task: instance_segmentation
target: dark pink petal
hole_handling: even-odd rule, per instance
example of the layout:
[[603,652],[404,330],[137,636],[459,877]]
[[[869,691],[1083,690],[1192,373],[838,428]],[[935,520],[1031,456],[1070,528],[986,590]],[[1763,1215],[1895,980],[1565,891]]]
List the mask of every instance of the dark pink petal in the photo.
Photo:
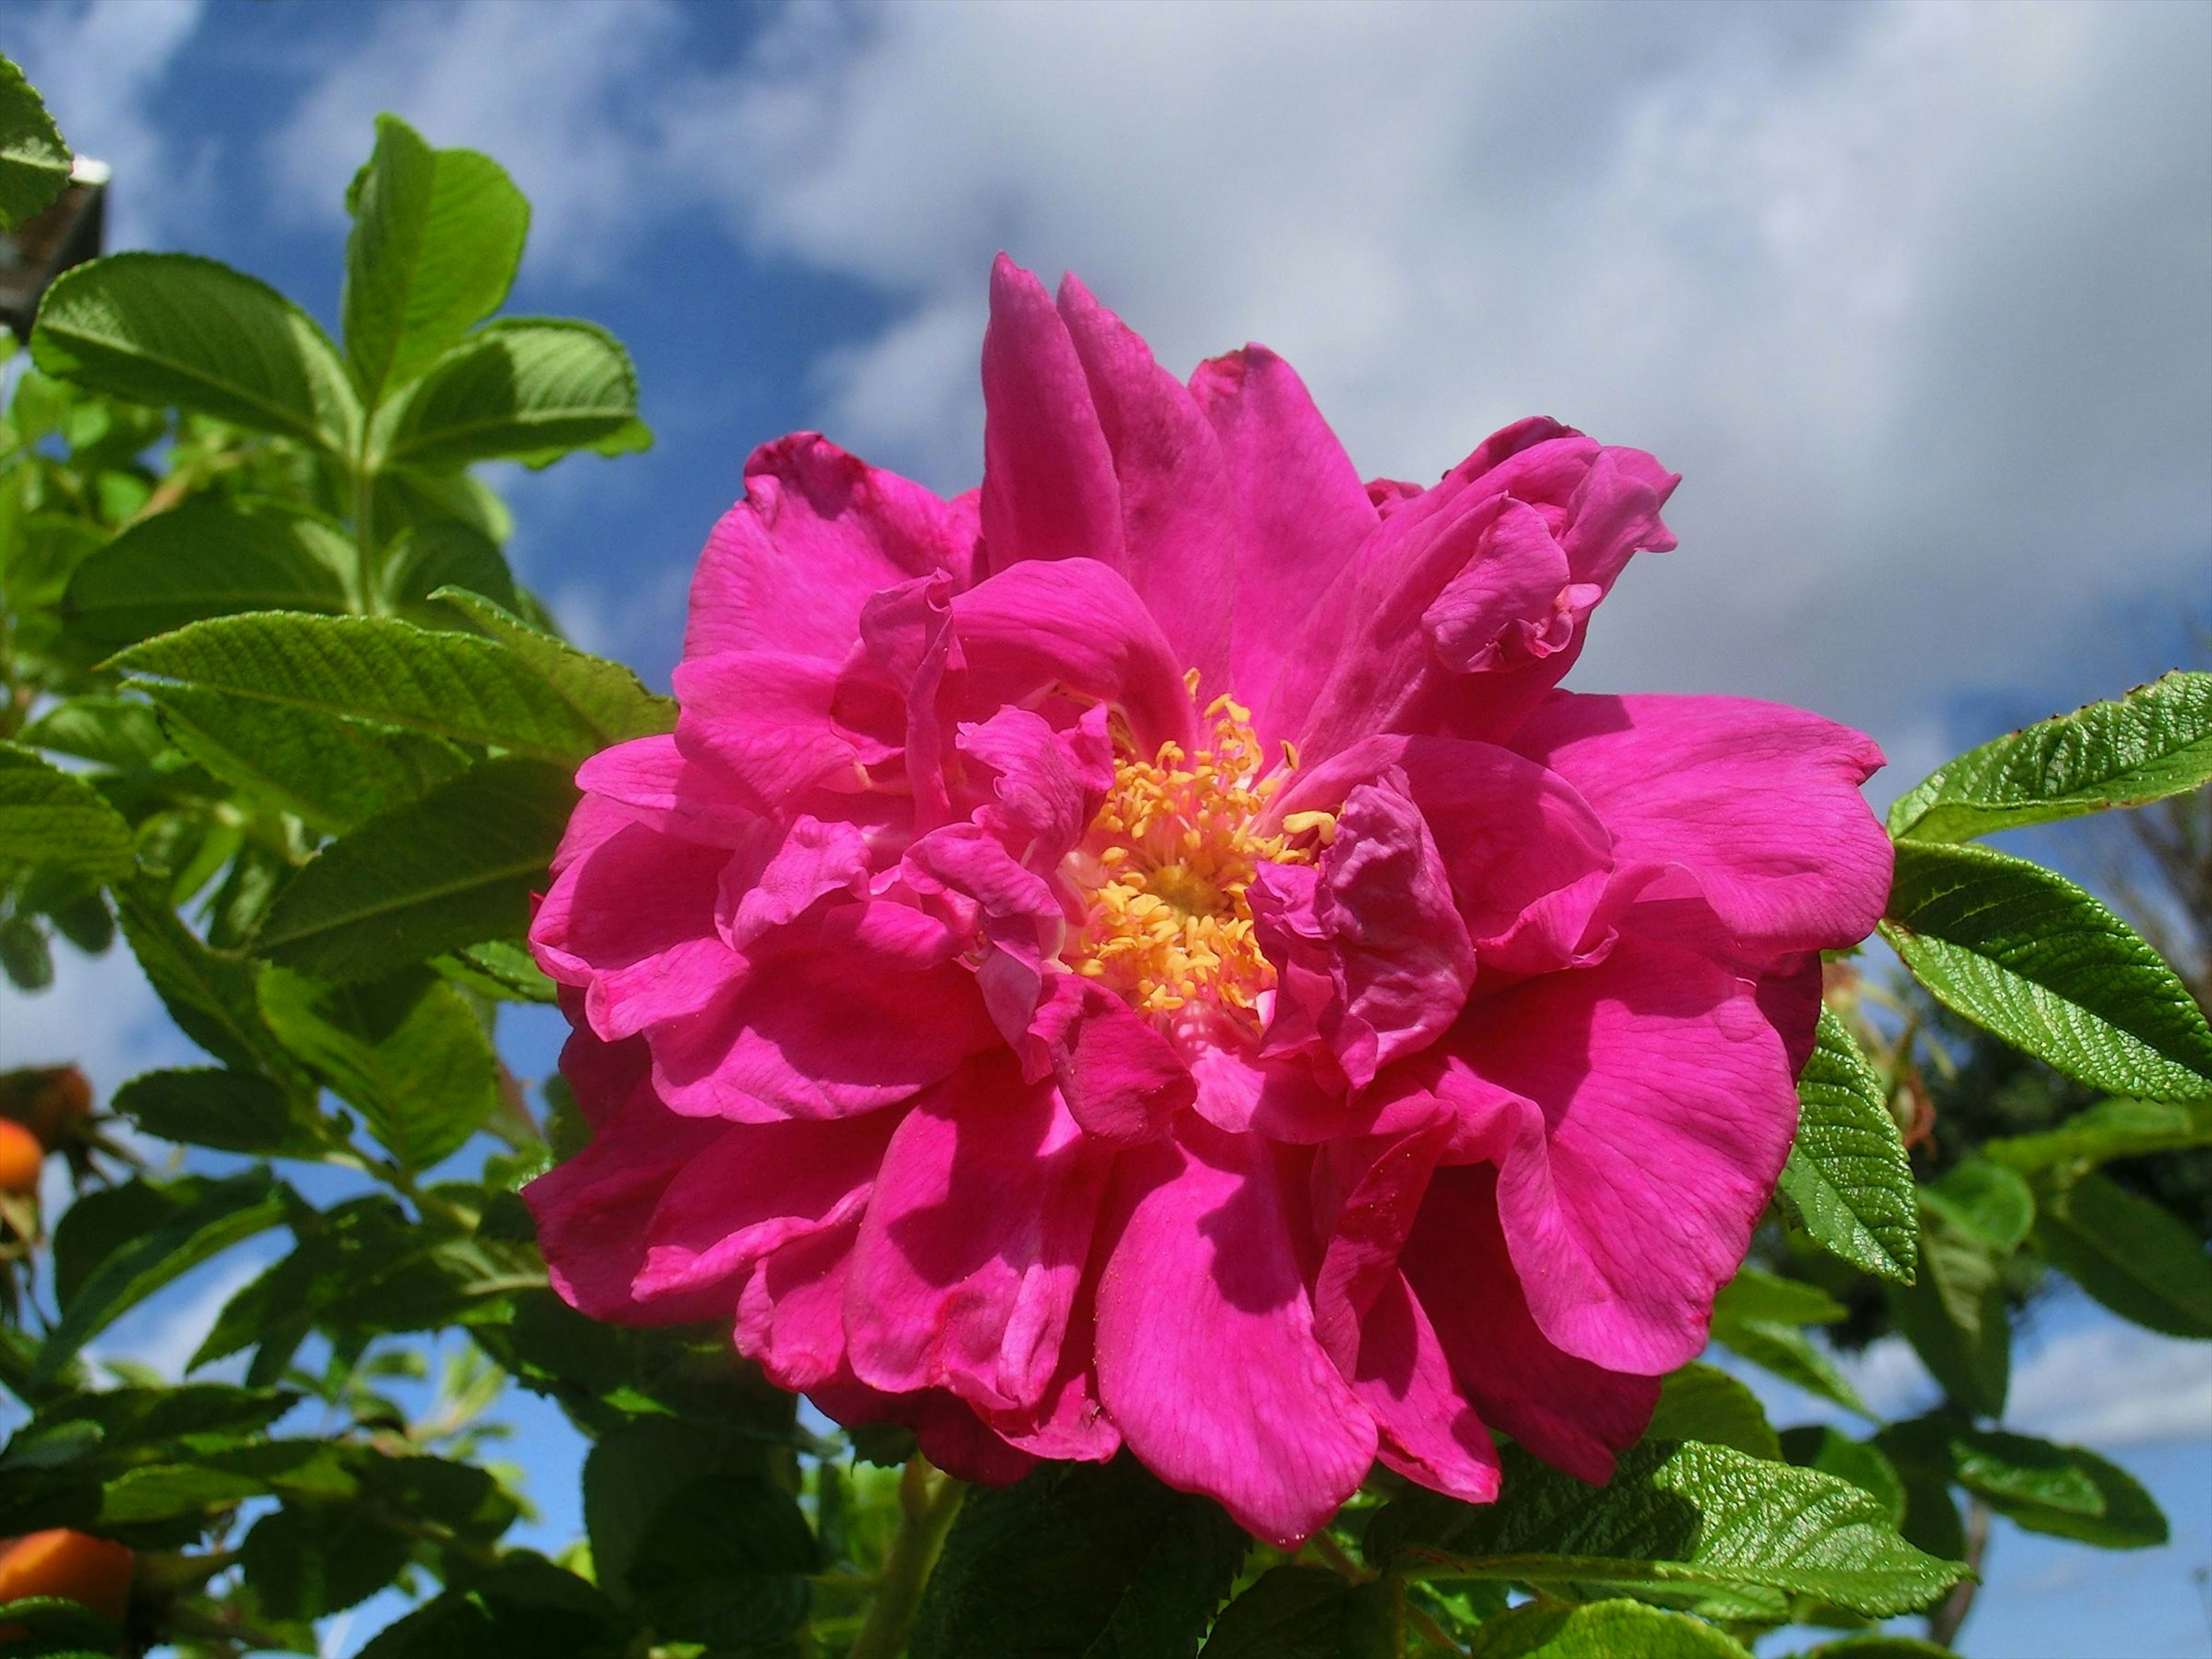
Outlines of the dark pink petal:
[[797,1121],[732,1128],[680,1169],[671,1181],[645,1228],[648,1246],[634,1287],[640,1297],[674,1293],[727,1279],[787,1243],[836,1226],[860,1212],[899,1115],[888,1111],[827,1121]]
[[1518,1268],[1499,1230],[1495,1170],[1479,1164],[1437,1170],[1400,1261],[1406,1281],[1426,1316],[1467,1398],[1480,1413],[1547,1462],[1595,1485],[1610,1480],[1615,1455],[1640,1438],[1659,1395],[1658,1377],[1609,1371],[1553,1346],[1530,1316],[1522,1286],[1541,1279],[1542,1268]]
[[1689,696],[1589,696],[1560,692],[1547,699],[1514,737],[1513,746],[1571,781],[1613,834],[1620,864],[1679,865],[1688,871],[1742,951],[1754,956],[1853,945],[1872,931],[1887,898],[1893,857],[1890,844],[1858,791],[1884,757],[1863,735],[1801,710],[1747,700]]
[[844,1374],[848,1378],[842,1309],[859,1221],[853,1217],[832,1227],[798,1237],[772,1250],[744,1280],[738,1302],[734,1340],[740,1353],[756,1361],[775,1386],[795,1392],[810,1392]]
[[1113,784],[1113,759],[1106,707],[1091,708],[1074,726],[1060,731],[1026,708],[1004,708],[986,721],[959,727],[958,749],[993,770],[994,799],[975,811],[975,822],[997,834],[1017,860],[1042,874],[1053,871],[1083,836]]
[[[1455,904],[1443,860],[1400,775],[1392,781],[1357,786],[1338,811],[1334,836],[1308,884],[1290,876],[1296,866],[1266,866],[1249,890],[1255,929],[1282,976],[1265,1051],[1271,1055],[1300,1052],[1314,1042],[1327,1046],[1353,1089],[1364,1088],[1381,1067],[1428,1044],[1458,1017],[1475,975],[1476,955]],[[1293,963],[1307,971],[1293,975],[1285,970]]]
[[594,1318],[627,1323],[683,1323],[727,1312],[736,1296],[727,1276],[702,1277],[668,1291],[639,1291],[634,1286],[647,1249],[647,1224],[674,1176],[729,1132],[726,1127],[671,1115],[641,1084],[617,1112],[601,1121],[586,1149],[526,1186],[522,1194],[535,1219],[551,1285],[565,1301]]
[[986,1411],[1028,1411],[1039,1405],[1059,1369],[1060,1350],[1091,1243],[1091,1231],[1111,1153],[1086,1139],[1048,1082],[1024,1086],[1009,1054],[972,1062],[947,1083],[920,1097],[892,1137],[860,1231],[847,1295],[846,1321],[852,1364],[861,1381],[897,1394],[941,1385]]
[[1650,939],[1626,924],[1613,952],[1597,967],[1542,976],[1477,1003],[1431,1054],[1449,1056],[1435,1092],[1460,1115],[1467,1136],[1499,1168],[1498,1203],[1504,1234],[1537,1324],[1558,1346],[1607,1369],[1657,1376],[1695,1357],[1705,1343],[1714,1291],[1735,1273],[1787,1156],[1797,1118],[1790,1058],[1746,981],[1707,956]]
[[1201,364],[1192,377],[1190,391],[1218,435],[1240,525],[1231,687],[1253,710],[1255,727],[1268,744],[1294,733],[1348,617],[1328,618],[1335,631],[1316,635],[1312,651],[1299,649],[1319,599],[1379,521],[1352,464],[1292,368],[1263,346],[1251,346]]
[[1001,253],[994,264],[991,281],[991,315],[982,346],[982,379],[986,409],[985,465],[981,512],[985,550],[993,571],[1003,571],[1018,562],[1082,557],[1123,568],[1120,501],[1112,462],[1092,402],[1091,389],[1066,328],[1041,283]]
[[945,502],[917,484],[868,465],[812,433],[799,433],[761,447],[745,465],[746,495],[715,526],[695,574],[684,651],[686,660],[734,652],[784,653],[842,661],[853,644],[862,605],[870,594],[939,570],[965,586],[975,562],[979,526],[972,501]]
[[822,951],[783,956],[753,969],[697,1012],[651,1029],[654,1084],[672,1109],[687,1116],[722,1116],[740,1122],[842,1116],[894,1103],[948,1076],[963,1059],[1000,1041],[969,972],[956,964],[912,973],[862,952]]
[[1150,756],[1164,741],[1192,742],[1196,718],[1179,663],[1155,620],[1125,580],[1111,568],[1089,559],[1018,563],[955,598],[951,607],[969,669],[967,696],[971,705],[992,710],[1008,705],[1032,705],[1039,696],[1063,688],[1079,696],[1116,705],[1126,712],[1140,751]]
[[980,1413],[990,1429],[1013,1447],[1042,1459],[1104,1462],[1121,1449],[1121,1436],[1098,1398],[1094,1366],[1097,1275],[1086,1273],[1070,1312],[1060,1348],[1059,1367],[1037,1405],[1023,1412],[986,1412]]
[[1200,1048],[1189,1060],[1198,1114],[1216,1128],[1231,1134],[1254,1134],[1287,1144],[1312,1145],[1366,1131],[1372,1109],[1346,1095],[1346,1086],[1327,1050],[1283,1060],[1210,1045]]
[[742,866],[735,860],[723,872],[714,910],[717,927],[732,951],[744,951],[763,936],[793,922],[823,897],[842,891],[858,898],[867,893],[870,859],[866,839],[857,826],[842,821],[825,823],[807,813],[794,818],[778,846],[755,878],[739,878]]
[[1488,532],[1486,547],[1450,579],[1422,615],[1422,624],[1440,661],[1460,672],[1471,672],[1552,654],[1569,643],[1573,620],[1564,602],[1571,591],[1589,603],[1598,595],[1571,586],[1566,556],[1537,510],[1509,499]]
[[[575,823],[582,824],[593,809],[617,808],[617,822],[641,822],[666,833],[702,844],[734,848],[744,844],[758,831],[758,798],[711,767],[694,763],[682,755],[672,733],[633,740],[603,750],[585,762],[577,773],[576,783],[587,794]],[[574,854],[565,842],[556,870]]]
[[1160,623],[1182,665],[1198,671],[1208,697],[1235,689],[1230,678],[1231,626],[1237,597],[1239,524],[1220,441],[1188,388],[1158,365],[1146,343],[1069,273],[1061,282],[1057,305],[1085,373],[1118,483],[1126,567],[1132,585]]
[[922,830],[944,823],[951,815],[944,770],[963,660],[950,611],[951,582],[939,574],[872,595],[861,611],[860,633],[871,673],[848,676],[840,687],[840,711],[873,692],[888,691],[903,710],[896,732],[905,782],[913,801],[914,827]]
[[1498,1497],[1501,1470],[1495,1445],[1480,1415],[1453,1375],[1448,1356],[1426,1313],[1395,1267],[1387,1276],[1364,1320],[1356,1363],[1348,1374],[1355,1392],[1377,1423],[1379,1461],[1421,1484],[1468,1503],[1489,1503]]
[[947,907],[973,917],[973,925],[988,948],[975,968],[975,979],[991,1015],[1008,1044],[1022,1044],[1042,992],[1045,959],[1056,947],[1065,925],[1060,902],[1051,884],[1015,860],[998,838],[975,824],[964,823],[933,831],[908,848],[900,870],[906,885],[919,893],[949,902]]
[[675,738],[684,757],[718,770],[728,787],[764,814],[776,811],[794,795],[836,778],[854,789],[866,783],[861,767],[889,758],[893,748],[866,738],[832,718],[838,670],[826,659],[761,653],[736,653],[687,659],[673,671],[673,687],[684,707]]
[[1170,1485],[1216,1497],[1246,1528],[1279,1547],[1293,1547],[1329,1517],[1365,1477],[1376,1451],[1375,1424],[1315,1339],[1297,1241],[1307,1234],[1303,1206],[1276,1162],[1279,1153],[1258,1138],[1224,1135],[1192,1121],[1179,1143],[1157,1143],[1121,1154],[1101,1223],[1115,1241],[1098,1289],[1097,1372],[1101,1396],[1131,1449]]
[[1189,1068],[1165,1036],[1125,1003],[1092,981],[1066,974],[1054,975],[1029,1031],[1024,1050],[1027,1068],[1039,1077],[1048,1068],[1072,1115],[1086,1133],[1112,1145],[1131,1145],[1164,1136],[1175,1113],[1192,1103],[1196,1090]]
[[637,1037],[611,1042],[598,1036],[583,1013],[583,993],[576,988],[562,985],[557,988],[558,1004],[572,1028],[561,1052],[559,1067],[586,1121],[595,1132],[650,1074],[650,1053],[643,1040]]

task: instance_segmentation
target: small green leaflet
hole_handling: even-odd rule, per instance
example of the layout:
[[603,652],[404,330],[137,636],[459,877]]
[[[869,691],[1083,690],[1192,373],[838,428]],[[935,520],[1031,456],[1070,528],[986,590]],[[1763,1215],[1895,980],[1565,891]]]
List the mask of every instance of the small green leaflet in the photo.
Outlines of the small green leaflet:
[[1571,1607],[1540,1603],[1524,1606],[1484,1622],[1477,1630],[1469,1659],[1750,1659],[1749,1650],[1716,1626],[1692,1617],[1624,1599]]
[[2043,1197],[2033,1237],[2044,1255],[2091,1296],[2127,1319],[2172,1335],[2212,1340],[2212,1261],[2197,1234],[2166,1208],[2093,1170]]
[[1993,1417],[2002,1415],[2008,1390],[2010,1332],[2004,1294],[2001,1252],[1986,1234],[1939,1202],[1927,1202],[1922,1211],[1921,1272],[1913,1285],[1887,1287],[1892,1318],[1953,1401],[1972,1412]]
[[430,592],[429,599],[448,604],[468,617],[483,631],[520,655],[587,720],[605,745],[674,731],[678,708],[673,699],[651,693],[627,665],[583,653],[562,640],[535,629],[482,594],[447,586]]
[[2212,1146],[2212,1100],[2188,1104],[2150,1101],[2111,1100],[2087,1108],[2051,1130],[1990,1140],[1982,1150],[1990,1159],[2022,1173],[2085,1169],[2117,1158],[2145,1156]]
[[1893,837],[1946,843],[2184,793],[2212,781],[2212,673],[2178,671],[2117,701],[2095,703],[1996,739],[1949,762],[1892,805],[1887,825]]
[[1923,984],[1945,1005],[2014,1046],[2093,1086],[2152,1098],[2184,1099],[2212,1096],[2212,1029],[2176,975],[2129,926],[2074,883],[2033,864],[1979,847],[1945,847],[1907,842],[1898,844],[1895,878],[1882,933]]
[[0,229],[11,229],[49,205],[69,181],[72,166],[71,154],[35,89],[29,85],[19,66],[0,56]]
[[498,458],[528,458],[590,446],[636,423],[637,383],[628,355],[614,337],[593,325],[570,319],[511,319],[489,324],[451,349],[377,416],[370,442],[376,465],[445,470]]
[[63,274],[46,294],[32,338],[33,358],[44,372],[117,397],[159,407],[175,406],[307,442],[341,458],[351,454],[361,412],[342,359],[311,318],[273,289],[216,261],[185,254],[129,252],[93,261]]
[[1399,1650],[1392,1640],[1392,1596],[1404,1595],[1404,1587],[1383,1579],[1357,1584],[1332,1569],[1291,1565],[1271,1568],[1224,1609],[1208,1636],[1199,1659],[1387,1659]]
[[352,553],[338,531],[305,514],[270,507],[252,507],[204,499],[154,516],[125,530],[76,568],[64,599],[70,632],[89,647],[104,653],[209,617],[253,611],[287,610],[343,614],[349,606],[341,572]]
[[1717,1295],[1711,1332],[1712,1340],[1784,1380],[1866,1416],[1869,1414],[1863,1399],[1826,1349],[1798,1328],[1801,1325],[1834,1323],[1846,1316],[1844,1307],[1815,1286],[1746,1267]]
[[1756,1395],[1744,1383],[1716,1367],[1694,1361],[1663,1378],[1660,1399],[1644,1432],[1644,1438],[1679,1442],[1692,1440],[1728,1446],[1759,1458],[1776,1459],[1782,1455],[1781,1445]]
[[112,1106],[145,1132],[167,1140],[255,1156],[319,1157],[329,1146],[306,1090],[293,1091],[255,1073],[214,1068],[160,1070],[134,1078],[116,1092]]
[[1917,1261],[1912,1174],[1898,1127],[1886,1104],[1886,1089],[1843,1021],[1824,1006],[1819,1016],[1814,1049],[1798,1080],[1801,1115],[1797,1138],[1779,1183],[1811,1235],[1832,1254],[1880,1278],[1910,1283]]
[[132,838],[129,825],[105,799],[79,778],[66,774],[29,750],[12,744],[0,743],[0,866],[40,866],[111,879],[128,873],[133,864]]

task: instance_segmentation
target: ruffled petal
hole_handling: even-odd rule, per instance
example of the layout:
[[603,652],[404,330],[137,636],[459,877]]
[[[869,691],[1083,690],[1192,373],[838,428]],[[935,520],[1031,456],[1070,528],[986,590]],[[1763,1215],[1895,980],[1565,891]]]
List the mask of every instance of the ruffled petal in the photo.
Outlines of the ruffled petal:
[[855,636],[861,607],[872,592],[940,571],[963,586],[971,579],[980,526],[972,501],[945,502],[921,486],[866,464],[812,433],[798,433],[760,447],[745,464],[746,495],[715,526],[694,577],[684,652],[686,660],[733,652],[776,653],[842,661]]
[[1595,696],[1559,692],[1547,700],[1514,737],[1513,747],[1571,781],[1612,832],[1620,861],[1686,868],[1742,952],[1753,957],[1853,945],[1871,933],[1887,902],[1893,860],[1890,843],[1858,790],[1884,757],[1865,736],[1797,708],[1745,700],[1701,696]]
[[1365,1477],[1376,1451],[1375,1424],[1316,1340],[1297,1242],[1306,1231],[1302,1208],[1267,1143],[1190,1125],[1180,1143],[1160,1143],[1123,1153],[1107,1197],[1105,1229],[1116,1240],[1100,1280],[1097,1336],[1100,1395],[1132,1450],[1169,1485],[1214,1496],[1240,1523],[1268,1542],[1290,1549],[1326,1521]]

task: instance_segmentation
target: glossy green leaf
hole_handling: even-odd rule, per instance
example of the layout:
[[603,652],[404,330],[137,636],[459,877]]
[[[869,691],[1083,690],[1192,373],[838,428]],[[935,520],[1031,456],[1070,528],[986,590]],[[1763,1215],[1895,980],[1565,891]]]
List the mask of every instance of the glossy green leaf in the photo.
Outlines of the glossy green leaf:
[[2050,1131],[1990,1139],[1982,1149],[1988,1159],[2024,1174],[2088,1169],[2113,1159],[2192,1150],[2212,1145],[2212,1102],[2188,1103],[2112,1099],[2085,1109]]
[[1954,1650],[1916,1638],[1890,1634],[1869,1634],[1825,1643],[1796,1655],[1794,1659],[1959,1659]]
[[527,928],[532,893],[546,890],[549,865],[578,796],[565,770],[534,761],[510,758],[483,763],[331,843],[305,866],[279,896],[255,944],[258,951],[300,971],[340,982],[376,978],[447,951],[491,939],[520,939]]
[[346,345],[360,383],[373,403],[384,390],[410,381],[504,302],[522,253],[529,223],[529,204],[495,161],[470,149],[434,149],[402,120],[386,113],[378,117],[375,149],[350,196],[353,229],[349,238],[342,313]]
[[1469,1659],[1750,1659],[1749,1650],[1722,1631],[1699,1620],[1626,1599],[1571,1607],[1534,1605],[1516,1608],[1478,1627]]
[[521,1001],[550,1004],[557,1000],[558,986],[538,968],[525,946],[510,941],[493,940],[466,947],[451,955],[434,959],[432,965],[439,973],[484,997],[496,1000]]
[[1986,1158],[1971,1155],[1919,1191],[1923,1201],[1942,1212],[1950,1221],[1978,1235],[2001,1255],[2010,1255],[2027,1239],[2036,1213],[2034,1197],[2026,1182],[2014,1170]]
[[465,996],[453,986],[417,969],[378,981],[336,988],[272,965],[260,981],[260,1006],[271,1030],[295,1056],[360,1113],[371,1135],[409,1170],[428,1169],[456,1150],[477,1130],[497,1104],[497,1066],[490,1042]]
[[2153,1547],[2169,1541],[2169,1526],[2154,1501],[2131,1476],[2094,1452],[2016,1434],[1954,1423],[1948,1428],[1956,1481],[2024,1528],[2110,1548]]
[[1754,1456],[1772,1459],[1782,1456],[1780,1443],[1756,1395],[1742,1382],[1714,1366],[1693,1362],[1664,1377],[1660,1397],[1644,1435],[1645,1438],[1678,1442],[1693,1440],[1734,1448]]
[[451,744],[428,735],[282,704],[246,701],[203,686],[155,684],[146,689],[178,747],[216,778],[301,817],[310,828],[325,834],[340,833],[372,817],[415,799],[466,769],[467,757]]
[[507,319],[489,325],[449,351],[378,416],[371,444],[380,465],[411,468],[453,468],[486,459],[523,457],[588,446],[623,430],[636,420],[637,383],[628,354],[605,330],[579,320]]
[[1786,1381],[1863,1414],[1865,1404],[1827,1351],[1797,1328],[1802,1325],[1834,1323],[1846,1316],[1844,1307],[1818,1287],[1747,1267],[1717,1295],[1711,1333],[1712,1340]]
[[1824,1006],[1820,1012],[1814,1050],[1797,1081],[1801,1111],[1797,1136],[1779,1183],[1813,1237],[1839,1258],[1881,1278],[1910,1283],[1917,1257],[1912,1174],[1896,1123],[1887,1107],[1887,1090],[1843,1021]]
[[2009,1388],[2010,1332],[2003,1286],[2002,1253],[1986,1234],[1936,1203],[1923,1205],[1920,1273],[1911,1287],[1890,1286],[1887,1291],[1893,1319],[1952,1401],[1971,1413],[1994,1417],[2002,1415]]
[[1211,1500],[1172,1491],[1126,1455],[1108,1465],[1045,1464],[1011,1487],[973,1489],[967,1497],[925,1594],[909,1650],[911,1659],[1026,1659],[1039,1652],[1068,1652],[1103,1659],[1188,1659],[1236,1577],[1250,1540]]
[[1811,1469],[1761,1460],[1725,1447],[1647,1442],[1622,1455],[1609,1486],[1594,1488],[1507,1448],[1501,1501],[1492,1506],[1469,1506],[1424,1492],[1392,1500],[1369,1524],[1367,1553],[1395,1570],[1428,1578],[1492,1578],[1530,1584],[1625,1584],[1767,1589],[1805,1595],[1869,1615],[1885,1615],[1924,1606],[1961,1575],[1961,1565],[1927,1556],[1899,1536],[1881,1502],[1856,1486]]
[[125,938],[149,982],[178,1025],[195,1042],[216,1057],[241,1069],[287,1072],[289,1062],[261,1018],[256,994],[257,965],[245,959],[211,950],[181,922],[156,884],[143,881],[116,890],[118,913]]
[[1891,835],[1919,841],[1948,842],[2181,794],[2212,781],[2212,673],[2177,671],[2116,701],[2095,703],[1995,739],[1948,763],[1893,804],[1887,816]]
[[211,619],[141,643],[118,655],[113,665],[135,675],[179,682],[255,702],[361,719],[455,742],[486,744],[572,767],[610,740],[522,654],[488,638],[423,629],[398,619],[259,615]]
[[69,182],[73,156],[36,90],[31,87],[18,65],[0,56],[0,231],[14,228],[46,207]]
[[40,866],[105,879],[123,876],[133,867],[133,846],[131,828],[106,801],[81,779],[66,774],[32,751],[12,744],[0,743],[0,867]]
[[1902,1524],[1906,1510],[1905,1492],[1899,1474],[1883,1451],[1873,1443],[1854,1440],[1834,1428],[1823,1425],[1804,1425],[1784,1430],[1779,1437],[1782,1456],[1793,1464],[1813,1468],[1856,1486],[1880,1500],[1893,1523]]
[[2056,873],[1986,848],[1904,843],[1897,848],[1896,873],[1883,933],[1918,979],[1945,1005],[2014,1046],[2093,1086],[2154,1099],[2212,1096],[2212,1028],[2174,973],[2131,928],[2082,890]]
[[40,1375],[51,1377],[94,1336],[127,1310],[191,1268],[247,1237],[279,1224],[284,1216],[281,1189],[265,1170],[218,1181],[187,1176],[156,1188],[147,1182],[131,1183],[157,1194],[161,1202],[143,1226],[99,1259],[63,1304],[61,1319],[47,1334],[36,1361]]
[[43,372],[134,402],[193,410],[349,454],[361,416],[343,361],[307,313],[265,284],[215,261],[185,254],[127,252],[93,261],[58,276],[44,298],[32,341],[33,357]]
[[674,731],[678,710],[673,699],[647,691],[633,671],[621,664],[586,653],[550,635],[532,627],[480,593],[451,590],[432,594],[468,617],[477,626],[526,659],[591,726],[604,746],[638,738]]
[[2199,1237],[2169,1210],[2094,1171],[2045,1196],[2033,1237],[2040,1253],[2094,1297],[2125,1318],[2169,1334],[2201,1340],[2212,1339],[2212,1263]]
[[336,531],[309,515],[268,506],[246,507],[207,498],[133,525],[76,567],[64,601],[71,633],[102,653],[211,617],[254,611],[288,610],[341,614],[349,608],[342,573],[351,556],[349,543]]
[[116,1092],[112,1108],[137,1123],[145,1133],[175,1142],[252,1156],[314,1158],[327,1146],[312,1105],[301,1097],[256,1073],[203,1068],[155,1071],[131,1079]]

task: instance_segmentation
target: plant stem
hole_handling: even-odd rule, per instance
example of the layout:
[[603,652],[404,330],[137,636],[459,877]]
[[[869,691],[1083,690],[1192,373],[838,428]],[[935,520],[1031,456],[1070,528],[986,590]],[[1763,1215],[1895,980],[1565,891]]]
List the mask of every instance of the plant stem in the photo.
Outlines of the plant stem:
[[965,1492],[964,1484],[936,1470],[919,1453],[904,1466],[900,1489],[901,1522],[884,1565],[879,1591],[847,1659],[893,1659],[904,1650],[924,1587]]
[[1970,1499],[1966,1525],[1966,1558],[1970,1574],[1958,1583],[1937,1608],[1928,1616],[1929,1639],[1938,1646],[1949,1648],[1972,1608],[1980,1582],[1980,1571],[1990,1539],[1990,1510],[1978,1496]]

